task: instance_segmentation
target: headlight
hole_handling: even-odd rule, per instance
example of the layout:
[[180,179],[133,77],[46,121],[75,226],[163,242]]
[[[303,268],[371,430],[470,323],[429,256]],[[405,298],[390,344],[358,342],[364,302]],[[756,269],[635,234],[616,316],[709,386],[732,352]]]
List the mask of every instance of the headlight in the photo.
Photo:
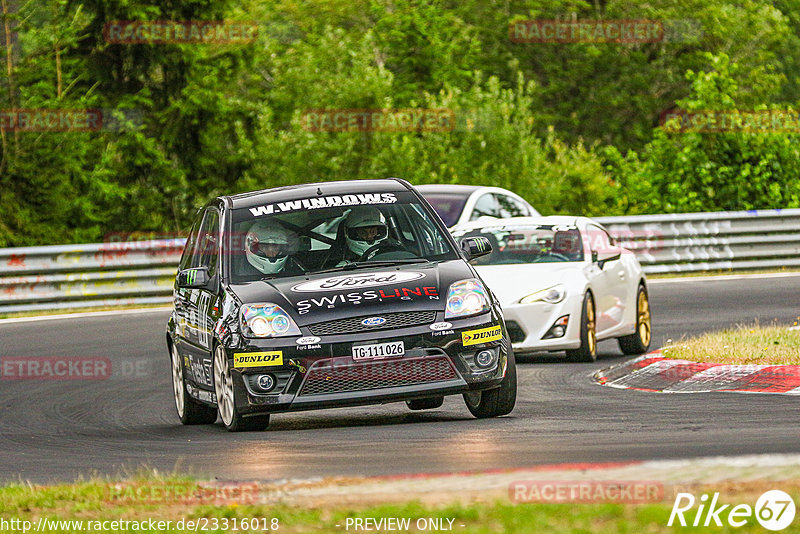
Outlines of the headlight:
[[543,301],[552,304],[560,303],[567,296],[566,287],[562,284],[558,284],[549,288],[538,291],[523,298],[519,302],[522,304],[530,304],[539,301]]
[[262,304],[253,304],[241,306],[241,320],[242,332],[246,337],[257,338],[292,336],[297,336],[301,334],[300,330],[292,318],[278,305],[271,303],[264,303]]
[[445,319],[469,316],[485,312],[489,310],[489,304],[487,296],[487,292],[482,283],[476,279],[468,279],[453,283],[449,288],[446,307]]

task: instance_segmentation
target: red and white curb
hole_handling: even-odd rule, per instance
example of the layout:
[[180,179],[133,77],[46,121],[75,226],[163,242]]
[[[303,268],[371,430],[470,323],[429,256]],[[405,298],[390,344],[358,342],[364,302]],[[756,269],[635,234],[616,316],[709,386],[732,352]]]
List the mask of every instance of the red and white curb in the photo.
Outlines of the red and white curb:
[[600,384],[616,388],[667,393],[735,392],[744,393],[767,393],[791,395],[800,395],[800,366],[792,365],[730,365],[711,363],[701,363],[684,360],[667,359],[660,355],[660,350],[615,366],[598,371],[593,377]]

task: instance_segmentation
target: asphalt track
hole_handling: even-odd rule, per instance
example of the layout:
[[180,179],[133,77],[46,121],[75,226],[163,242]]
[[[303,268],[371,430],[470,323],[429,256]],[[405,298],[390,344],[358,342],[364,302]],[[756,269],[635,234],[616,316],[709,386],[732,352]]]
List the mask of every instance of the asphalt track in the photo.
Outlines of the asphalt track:
[[[722,394],[662,395],[600,387],[589,379],[594,370],[624,360],[613,341],[601,343],[601,358],[595,364],[572,364],[555,357],[519,362],[519,398],[512,415],[492,420],[473,420],[460,397],[448,397],[442,409],[412,413],[402,404],[273,415],[270,429],[262,433],[230,434],[221,426],[181,427],[175,413],[163,332],[168,312],[158,312],[0,324],[0,357],[81,356],[110,358],[114,371],[110,379],[91,381],[0,381],[0,480],[61,481],[94,474],[115,475],[133,472],[142,466],[224,479],[269,480],[300,477],[432,473],[522,467],[539,464],[636,460],[762,453],[800,453],[800,412],[797,399],[786,396]],[[650,285],[656,347],[667,340],[755,320],[791,324],[800,313],[800,275],[711,281],[659,281]]]

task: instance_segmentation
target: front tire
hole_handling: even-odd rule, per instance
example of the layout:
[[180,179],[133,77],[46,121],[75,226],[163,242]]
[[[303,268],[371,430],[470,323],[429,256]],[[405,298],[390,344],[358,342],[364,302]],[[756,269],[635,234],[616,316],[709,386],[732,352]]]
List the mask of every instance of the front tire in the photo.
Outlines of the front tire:
[[464,393],[463,398],[471,414],[477,418],[491,418],[509,414],[515,406],[517,390],[517,384],[516,367],[513,352],[509,351],[508,356],[506,373],[499,387],[487,390]]
[[173,385],[173,391],[176,408],[182,424],[187,425],[213,424],[216,420],[217,416],[217,410],[199,402],[189,395],[186,388],[183,363],[174,344],[171,344],[171,361]]
[[580,362],[594,362],[597,358],[596,321],[595,305],[592,294],[587,291],[583,301],[580,330],[580,348],[566,351],[567,358],[571,361]]
[[215,350],[213,366],[214,372],[214,383],[217,400],[219,415],[228,431],[234,432],[247,431],[263,431],[268,427],[270,418],[269,414],[262,414],[246,417],[238,412],[235,402],[235,392],[228,359],[223,347],[218,345]]
[[644,285],[640,283],[637,294],[637,313],[636,332],[630,335],[618,338],[618,343],[621,350],[624,354],[629,355],[642,354],[648,352],[651,342],[651,318],[648,293]]

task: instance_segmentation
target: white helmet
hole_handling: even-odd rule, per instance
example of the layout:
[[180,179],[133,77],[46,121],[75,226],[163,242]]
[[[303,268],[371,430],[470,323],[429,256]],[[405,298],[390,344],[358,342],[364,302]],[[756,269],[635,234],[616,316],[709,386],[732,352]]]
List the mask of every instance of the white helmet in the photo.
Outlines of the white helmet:
[[351,210],[344,222],[345,228],[345,236],[348,247],[354,253],[360,257],[371,247],[388,238],[388,228],[383,215],[380,210],[374,207],[356,207]]
[[290,251],[291,239],[288,231],[277,225],[271,225],[265,221],[258,221],[251,227],[245,238],[245,252],[247,260],[251,265],[264,274],[274,274],[279,272],[283,269]]

